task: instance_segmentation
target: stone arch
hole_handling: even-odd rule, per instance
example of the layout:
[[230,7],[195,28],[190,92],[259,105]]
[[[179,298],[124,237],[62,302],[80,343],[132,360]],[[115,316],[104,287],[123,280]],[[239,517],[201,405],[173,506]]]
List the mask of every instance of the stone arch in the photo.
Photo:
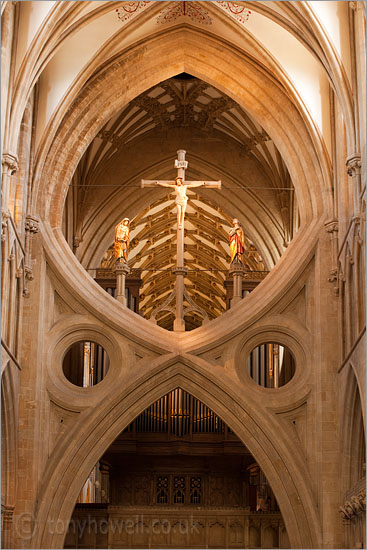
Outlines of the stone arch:
[[[59,129],[50,150],[42,152],[35,175],[35,188],[39,190],[34,196],[33,209],[39,211],[43,219],[49,219],[52,227],[61,226],[61,217],[67,186],[85,149],[101,127],[121,108],[139,94],[162,81],[181,72],[188,72],[223,91],[248,110],[262,125],[274,140],[283,157],[287,159],[289,169],[298,194],[300,210],[303,214],[303,223],[307,223],[329,209],[331,192],[328,163],[319,138],[303,118],[302,109],[274,79],[271,74],[243,52],[235,51],[230,45],[208,33],[199,33],[193,28],[184,26],[168,30],[148,38],[120,55],[97,72],[69,107],[64,109],[64,119],[59,121]],[[238,74],[246,75],[245,82],[238,82]],[[47,182],[48,189],[41,189],[41,182]]]
[[[17,137],[17,130],[29,96],[32,90],[38,74],[47,63],[50,57],[55,51],[54,46],[55,42],[60,44],[69,36],[79,30],[79,26],[75,25],[73,29],[67,33],[64,32],[70,20],[78,8],[74,6],[55,5],[47,16],[41,32],[36,36],[27,59],[22,69],[23,80],[17,82],[14,98],[14,105],[9,126],[9,134],[7,138],[9,150],[16,150]],[[323,49],[327,62],[327,73],[332,85],[335,89],[343,111],[347,130],[348,152],[351,154],[355,152],[355,130],[353,116],[351,93],[347,78],[340,66],[340,61],[336,52],[330,44],[330,40],[322,26],[314,16],[312,7],[305,5],[293,11],[292,15],[288,13],[294,24],[290,24],[280,15],[269,13],[269,17],[274,19],[282,25],[302,43],[302,39],[296,29],[301,27],[307,32],[311,31],[319,48]],[[252,7],[262,13],[268,13],[269,8],[261,5],[261,9]],[[314,56],[319,57],[317,46],[312,49]],[[210,6],[210,9],[220,11],[217,7]],[[287,10],[289,2],[285,0],[284,4]],[[102,7],[99,11],[100,15],[106,8]],[[154,6],[151,6],[150,11],[154,11]],[[91,14],[93,20],[97,15]],[[224,22],[226,17],[221,13]],[[119,40],[119,35],[114,40]]]
[[[255,411],[250,411],[238,398],[234,399],[229,385],[216,383],[200,368],[184,357],[176,356],[166,361],[150,375],[145,376],[131,387],[125,388],[112,400],[105,400],[102,406],[97,407],[86,416],[84,425],[79,435],[70,432],[51,459],[43,477],[43,483],[37,500],[39,504],[34,519],[34,533],[32,548],[61,548],[69,519],[79,492],[86,478],[96,462],[123,429],[150,404],[166,393],[179,386],[203,401],[231,427],[249,449],[264,471],[275,493],[286,524],[292,547],[318,548],[320,544],[320,529],[308,481],[292,450],[279,446],[279,437],[274,435],[276,431],[262,426]],[[54,529],[56,523],[65,529]]]
[[353,482],[352,476],[356,474],[356,470],[358,466],[355,459],[361,453],[363,444],[361,437],[364,433],[365,417],[365,400],[362,399],[362,394],[354,366],[350,363],[344,367],[348,370],[345,376],[345,390],[343,398],[342,410],[349,412],[343,415],[342,420],[341,432],[342,436],[342,446],[344,450],[342,467],[343,483],[345,490],[349,488]]

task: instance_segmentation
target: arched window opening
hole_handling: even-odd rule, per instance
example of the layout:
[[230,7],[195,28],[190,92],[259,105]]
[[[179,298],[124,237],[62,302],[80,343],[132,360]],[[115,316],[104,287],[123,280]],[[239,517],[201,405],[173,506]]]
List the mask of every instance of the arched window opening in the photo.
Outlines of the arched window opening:
[[[217,414],[198,399],[181,388],[176,388],[160,398],[146,409],[127,426],[105,452],[89,476],[76,504],[65,543],[65,548],[80,548],[87,544],[89,548],[106,547],[130,548],[145,547],[153,540],[156,547],[182,548],[183,542],[186,548],[213,547],[218,540],[227,541],[227,548],[251,547],[251,540],[259,540],[259,548],[279,547],[286,539],[284,522],[275,497],[266,476],[245,445]],[[77,530],[77,525],[88,525],[89,518],[93,518],[93,529]],[[183,526],[190,527],[184,540],[178,540],[177,536],[184,533]],[[271,528],[266,537],[261,536],[270,524]],[[251,526],[251,533],[245,528]]]
[[[261,283],[286,249],[299,228],[300,220],[297,197],[287,165],[271,137],[256,119],[222,90],[194,76],[182,73],[154,85],[132,100],[102,127],[89,145],[73,175],[63,211],[62,229],[67,242],[86,269],[107,292],[136,313],[168,330],[192,330],[219,316],[245,298]],[[129,219],[129,240],[123,257],[130,269],[124,278],[117,273],[113,240],[116,226],[124,219]],[[183,236],[177,223],[177,213],[180,203],[175,201],[177,189],[169,184],[170,189],[161,189],[178,176],[177,168],[185,172],[184,181],[194,183],[185,193],[184,205]],[[177,300],[175,325],[166,301],[175,290],[177,280],[180,295]],[[165,151],[181,150],[188,142],[187,160],[172,159],[170,166]],[[196,306],[181,311],[182,299],[188,296]],[[138,163],[132,151],[147,151]],[[236,235],[242,244],[229,245],[229,237]],[[232,267],[237,261],[243,266],[243,275]],[[177,268],[185,266],[184,285]],[[131,198],[132,192],[138,198],[132,205]],[[242,228],[234,231],[235,220]],[[158,135],[160,143],[158,149],[154,143]],[[181,240],[185,249],[181,260]],[[139,189],[143,178],[145,190]],[[132,161],[125,165],[126,157]]]
[[80,341],[74,343],[67,352],[63,360],[63,372],[66,378],[74,385],[85,388],[94,386],[103,380],[109,369],[109,358],[107,353],[101,345],[91,341]]
[[273,342],[269,342],[260,345],[253,349],[247,360],[247,365],[248,371],[252,379],[259,385],[266,388],[278,388],[288,383],[293,377],[295,373],[295,360],[290,350],[286,347],[278,343]]

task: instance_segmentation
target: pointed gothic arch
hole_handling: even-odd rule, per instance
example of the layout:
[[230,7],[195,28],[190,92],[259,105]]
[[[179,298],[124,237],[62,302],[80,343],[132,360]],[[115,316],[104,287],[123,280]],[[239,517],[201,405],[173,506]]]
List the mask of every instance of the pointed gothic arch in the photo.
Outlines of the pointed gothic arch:
[[344,389],[341,406],[343,410],[350,411],[350,414],[343,415],[341,430],[343,454],[343,460],[341,466],[343,489],[345,490],[358,483],[358,475],[361,479],[364,475],[361,461],[365,447],[364,432],[365,434],[365,401],[362,397],[363,393],[355,368],[351,362],[344,366],[345,372],[342,373],[344,382]]
[[61,548],[68,523],[78,495],[92,468],[123,429],[156,400],[179,386],[207,405],[231,428],[251,452],[264,472],[275,494],[285,522],[292,547],[318,548],[320,544],[320,527],[316,515],[308,477],[290,444],[281,443],[279,436],[272,426],[263,424],[256,411],[250,409],[233,396],[229,386],[211,377],[188,357],[172,356],[157,367],[153,374],[148,374],[130,387],[124,388],[112,401],[104,400],[103,405],[88,413],[84,418],[84,425],[76,431],[70,432],[54,452],[48,464],[38,498],[38,506],[35,514],[32,547]]
[[[83,153],[100,128],[118,111],[136,96],[162,81],[182,72],[188,72],[225,92],[254,116],[274,140],[282,156],[287,159],[288,167],[295,184],[303,223],[307,224],[322,215],[323,210],[328,210],[331,196],[330,176],[328,162],[320,137],[309,124],[301,106],[286,87],[285,81],[280,85],[271,73],[244,52],[235,51],[229,44],[207,33],[201,33],[185,24],[150,37],[119,55],[96,72],[72,103],[65,102],[53,122],[52,127],[58,127],[56,136],[49,150],[46,142],[40,154],[35,175],[35,186],[38,190],[33,199],[33,209],[38,211],[43,219],[49,219],[52,228],[60,226],[67,186]],[[238,81],[238,74],[246,74],[246,85]],[[48,138],[48,144],[53,136],[52,131]]]

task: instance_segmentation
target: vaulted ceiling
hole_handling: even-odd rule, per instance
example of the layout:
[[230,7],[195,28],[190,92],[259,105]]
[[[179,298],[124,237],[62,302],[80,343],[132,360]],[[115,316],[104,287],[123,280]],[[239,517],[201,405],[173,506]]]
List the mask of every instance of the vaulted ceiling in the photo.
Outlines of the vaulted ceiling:
[[239,145],[244,155],[251,155],[260,163],[265,175],[269,178],[269,185],[280,191],[292,187],[291,179],[285,164],[278,150],[263,128],[243,109],[232,99],[204,81],[184,73],[165,81],[140,95],[131,102],[102,128],[89,148],[84,160],[83,182],[90,183],[98,177],[100,168],[104,167],[118,150],[122,150],[127,144],[136,143],[145,135],[164,131],[169,132],[176,128],[190,128],[204,131],[208,140],[219,140],[227,137]]

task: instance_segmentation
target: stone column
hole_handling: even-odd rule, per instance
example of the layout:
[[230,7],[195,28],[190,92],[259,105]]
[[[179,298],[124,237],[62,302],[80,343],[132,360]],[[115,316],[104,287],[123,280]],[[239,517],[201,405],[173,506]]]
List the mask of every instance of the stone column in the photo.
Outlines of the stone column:
[[122,305],[127,306],[127,302],[125,294],[125,288],[126,274],[130,273],[130,269],[128,265],[125,261],[117,261],[115,266],[116,282],[116,298]]
[[2,107],[1,112],[1,149],[3,149],[6,142],[5,137],[5,133],[7,129],[9,112],[8,100],[11,95],[12,90],[11,81],[11,73],[13,41],[14,36],[16,1],[8,1],[1,16],[1,103]]
[[244,269],[243,265],[240,263],[236,264],[232,264],[229,270],[229,274],[233,276],[233,296],[231,302],[231,308],[242,299],[242,281]]
[[16,307],[16,266],[15,262],[16,260],[15,254],[9,254],[8,260],[10,265],[8,282],[9,288],[7,323],[5,335],[5,340],[9,348],[12,352],[14,351],[12,346],[16,323],[15,313]]
[[347,157],[346,162],[347,172],[350,177],[352,177],[353,185],[353,201],[354,219],[358,218],[359,221],[360,214],[361,194],[361,159],[360,155],[355,154]]
[[30,191],[32,175],[32,169],[34,158],[34,136],[33,115],[35,100],[35,92],[33,90],[29,98],[23,114],[19,135],[18,149],[19,165],[19,169],[16,175],[9,199],[9,207],[13,215],[14,220],[19,231],[23,231],[26,214],[30,209],[31,194]]

